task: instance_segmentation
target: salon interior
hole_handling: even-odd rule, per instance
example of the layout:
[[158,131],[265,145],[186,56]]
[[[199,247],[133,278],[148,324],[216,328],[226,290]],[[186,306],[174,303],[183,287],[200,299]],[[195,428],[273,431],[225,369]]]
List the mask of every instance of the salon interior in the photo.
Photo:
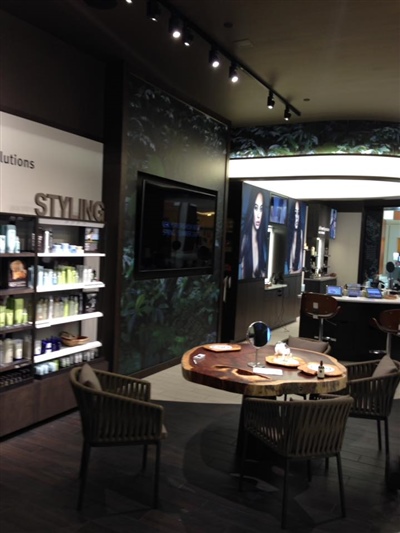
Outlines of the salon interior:
[[[14,186],[0,190],[0,211],[35,217],[34,193],[104,201],[106,243],[97,281],[104,285],[96,326],[101,357],[88,365],[93,371],[82,384],[79,364],[36,378],[31,360],[32,379],[24,386],[13,383],[0,393],[0,527],[4,533],[53,533],[196,532],[259,533],[260,529],[309,533],[399,532],[400,443],[399,328],[384,331],[370,321],[384,310],[400,310],[400,184],[398,136],[400,120],[399,4],[391,0],[328,0],[323,7],[318,0],[63,0],[0,0],[1,65],[0,106],[2,133],[8,120],[23,121],[23,136],[10,126],[14,145],[1,134],[1,172],[19,172]],[[138,174],[142,173],[212,194],[216,200],[213,267],[202,275],[135,276],[135,237],[140,234]],[[259,441],[268,452],[260,454],[247,425],[252,405],[280,407],[262,428],[275,428],[281,443],[295,428],[296,414],[283,433],[274,424],[285,410],[324,404],[338,402],[349,420],[338,428],[340,447],[301,457],[285,469],[286,458]],[[264,190],[269,203],[272,195],[305,207],[302,265],[297,273],[287,268],[289,224],[269,221],[266,226],[268,265],[260,278],[238,280],[243,190],[248,186]],[[388,354],[394,365],[366,386],[375,391],[377,381],[390,382],[388,397],[372,400],[372,411],[358,417],[346,392],[352,367],[365,362],[371,375]],[[271,363],[276,345],[300,338],[321,342],[325,349],[306,350],[295,368]],[[342,291],[332,296],[341,311],[321,322],[315,311],[302,317],[302,298],[308,293],[324,296],[333,289]],[[144,446],[123,446],[135,410],[144,407],[153,413],[147,434],[135,440]],[[4,162],[2,156],[19,152],[41,164],[28,172]],[[302,425],[308,436],[318,427],[332,428],[332,423],[312,423],[314,410]],[[80,155],[92,142],[96,148],[96,169]],[[108,441],[98,441],[91,431],[97,428],[116,430]],[[121,392],[135,389],[140,382],[140,400],[117,399]],[[255,323],[262,323],[262,347],[258,345]],[[108,372],[122,377],[114,390]],[[382,415],[372,412],[377,404],[389,406]],[[368,298],[367,289],[378,289],[380,297]],[[293,348],[293,357],[301,358],[303,348]],[[94,424],[97,413],[112,413]],[[84,392],[86,410],[77,407]],[[176,21],[181,30],[177,39],[173,36]],[[54,154],[67,154],[62,165]],[[37,132],[47,130],[47,144]],[[25,142],[25,134],[34,136],[34,143]],[[354,381],[366,382],[360,371]]]

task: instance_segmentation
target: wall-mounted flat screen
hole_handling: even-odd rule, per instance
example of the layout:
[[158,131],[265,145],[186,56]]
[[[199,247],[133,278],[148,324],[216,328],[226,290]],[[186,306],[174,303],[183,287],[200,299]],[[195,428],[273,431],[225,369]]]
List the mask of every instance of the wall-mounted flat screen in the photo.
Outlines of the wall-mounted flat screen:
[[329,235],[331,239],[335,239],[336,237],[337,216],[337,210],[332,208],[330,214],[330,231]]
[[302,271],[304,258],[304,251],[305,233],[307,209],[307,204],[298,200],[290,199],[288,209],[287,240],[287,246],[284,272],[287,274],[297,274]]
[[285,225],[287,221],[288,204],[288,200],[287,198],[271,194],[270,205],[270,216],[269,220],[270,224],[280,224]]
[[138,172],[137,220],[137,229],[135,253],[135,276],[140,279],[208,274],[213,273],[215,232],[217,200],[217,192],[181,183],[145,173]]
[[241,225],[238,280],[248,280],[266,277],[268,266],[268,253],[269,245],[268,222],[270,195],[269,191],[254,186],[243,182],[242,192]]

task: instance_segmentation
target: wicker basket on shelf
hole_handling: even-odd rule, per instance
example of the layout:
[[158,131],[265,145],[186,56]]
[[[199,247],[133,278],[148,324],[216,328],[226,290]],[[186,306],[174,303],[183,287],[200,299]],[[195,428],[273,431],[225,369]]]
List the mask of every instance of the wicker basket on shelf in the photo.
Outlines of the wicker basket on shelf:
[[88,342],[89,338],[86,336],[75,336],[67,332],[60,332],[60,337],[62,344],[66,346],[71,347],[82,345]]

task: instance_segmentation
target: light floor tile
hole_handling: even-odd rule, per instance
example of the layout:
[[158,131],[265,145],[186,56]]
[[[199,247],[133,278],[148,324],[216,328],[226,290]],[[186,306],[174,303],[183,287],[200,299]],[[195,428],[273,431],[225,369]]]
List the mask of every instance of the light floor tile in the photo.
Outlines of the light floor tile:
[[[180,363],[179,364],[164,370],[144,378],[152,383],[152,399],[157,400],[180,402],[213,403],[240,404],[242,400],[241,395],[220,390],[187,381],[182,375]],[[299,323],[297,321],[283,327],[273,330],[271,334],[271,339],[269,344],[275,344],[280,341],[287,339],[289,335],[298,336]]]

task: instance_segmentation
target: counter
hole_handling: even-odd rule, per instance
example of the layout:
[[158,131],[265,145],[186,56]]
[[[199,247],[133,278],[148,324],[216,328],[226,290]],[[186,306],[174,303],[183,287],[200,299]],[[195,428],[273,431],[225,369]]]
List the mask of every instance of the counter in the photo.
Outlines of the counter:
[[[331,355],[341,361],[359,361],[376,359],[376,355],[370,353],[371,350],[384,350],[386,345],[386,334],[378,330],[369,323],[374,316],[378,320],[381,312],[389,309],[400,308],[400,297],[398,296],[394,299],[375,299],[363,297],[353,297],[343,296],[334,298],[339,302],[340,310],[336,316],[331,320],[324,322],[324,336],[331,337]],[[318,321],[301,313],[300,319],[299,336],[313,338],[318,335]],[[400,360],[400,337],[393,337],[392,342],[392,355],[394,359]]]
[[342,303],[342,302],[349,303],[354,303],[358,304],[363,303],[363,304],[384,305],[395,306],[400,307],[400,297],[398,296],[394,298],[390,298],[382,297],[381,299],[377,298],[360,297],[338,296],[333,296],[336,300]]
[[325,277],[313,278],[304,278],[305,292],[315,292],[325,294],[326,292],[326,287],[329,285],[337,285],[337,278],[330,276],[323,276]]

